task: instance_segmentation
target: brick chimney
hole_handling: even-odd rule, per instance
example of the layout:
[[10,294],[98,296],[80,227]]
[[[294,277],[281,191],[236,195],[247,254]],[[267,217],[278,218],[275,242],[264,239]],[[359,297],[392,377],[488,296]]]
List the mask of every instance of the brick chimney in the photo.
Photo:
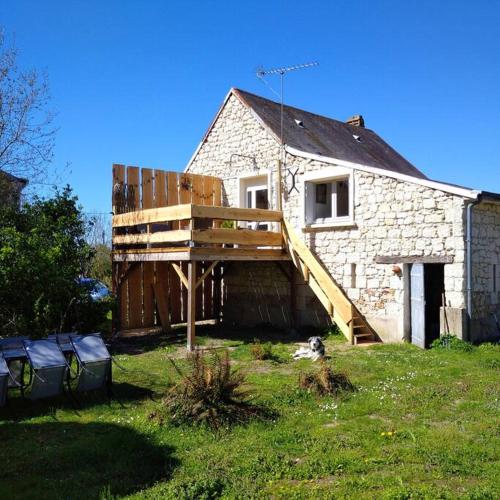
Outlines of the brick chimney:
[[346,123],[353,126],[362,127],[364,128],[365,126],[364,119],[362,115],[353,115],[353,116],[346,120]]

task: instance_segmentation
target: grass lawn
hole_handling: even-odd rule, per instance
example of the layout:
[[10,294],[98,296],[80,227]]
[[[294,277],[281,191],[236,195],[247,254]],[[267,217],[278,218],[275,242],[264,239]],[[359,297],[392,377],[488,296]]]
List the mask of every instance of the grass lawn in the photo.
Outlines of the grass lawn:
[[[159,405],[165,387],[177,377],[167,357],[183,357],[183,346],[156,342],[129,344],[116,359],[126,370],[114,369],[116,399],[109,404],[102,395],[87,396],[77,412],[63,400],[33,403],[14,397],[0,415],[0,498],[221,498],[475,498],[500,498],[499,475],[500,348],[487,345],[469,352],[442,350],[423,351],[410,345],[347,346],[340,337],[330,337],[326,343],[332,368],[346,373],[359,390],[340,398],[318,397],[298,389],[298,373],[315,368],[309,360],[290,361],[290,353],[297,347],[292,343],[276,342],[274,361],[253,361],[249,345],[230,334],[208,330],[201,338],[201,343],[228,346],[233,364],[244,371],[257,400],[277,412],[276,419],[233,428],[216,435],[206,429],[161,425],[149,416]],[[248,338],[259,334],[253,330]]]

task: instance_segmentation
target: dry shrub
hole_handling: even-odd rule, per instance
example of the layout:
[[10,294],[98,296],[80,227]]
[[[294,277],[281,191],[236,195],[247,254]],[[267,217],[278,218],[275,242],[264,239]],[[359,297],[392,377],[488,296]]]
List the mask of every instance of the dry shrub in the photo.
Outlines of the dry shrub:
[[259,340],[255,340],[251,347],[251,354],[254,360],[274,360],[274,355],[272,350],[272,346],[271,342],[267,342],[262,345]]
[[250,403],[250,391],[242,389],[245,379],[243,374],[231,369],[228,351],[224,352],[222,356],[215,352],[209,357],[198,351],[188,354],[188,368],[184,374],[172,359],[171,361],[175,369],[181,377],[180,381],[169,389],[163,401],[164,407],[168,412],[170,420],[174,425],[187,424],[205,424],[215,430],[221,427],[236,423],[245,423],[252,418],[265,416],[265,410]]
[[344,373],[335,373],[330,367],[323,363],[319,370],[309,373],[299,375],[299,384],[300,388],[308,390],[321,396],[328,395],[337,395],[342,392],[351,392],[355,391],[355,387]]

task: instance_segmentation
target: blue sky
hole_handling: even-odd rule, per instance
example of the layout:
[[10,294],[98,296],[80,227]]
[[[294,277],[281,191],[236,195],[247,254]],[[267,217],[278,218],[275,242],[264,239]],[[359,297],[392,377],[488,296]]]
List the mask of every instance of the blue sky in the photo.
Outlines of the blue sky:
[[286,84],[286,103],[342,120],[358,112],[364,115],[366,123],[429,177],[468,186],[500,192],[500,1],[373,1],[253,1],[249,2],[124,0],[51,1],[1,0],[0,23],[8,34],[15,34],[22,67],[47,68],[58,125],[55,165],[72,164],[66,179],[73,187],[87,211],[110,211],[111,164],[115,162],[180,171],[185,166],[231,85],[272,98],[271,92],[254,76],[257,66],[273,67],[317,60],[321,66],[289,75]]

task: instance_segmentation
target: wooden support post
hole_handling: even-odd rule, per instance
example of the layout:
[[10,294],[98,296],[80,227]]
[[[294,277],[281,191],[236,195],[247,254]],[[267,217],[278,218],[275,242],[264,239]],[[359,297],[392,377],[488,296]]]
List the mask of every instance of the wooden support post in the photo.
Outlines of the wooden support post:
[[296,276],[295,268],[293,264],[294,263],[290,263],[290,304],[291,312],[292,328],[297,328],[298,324],[297,304],[297,300],[296,293],[297,295]]
[[187,290],[188,294],[187,299],[187,347],[188,351],[193,351],[195,346],[195,330],[196,308],[196,261],[189,261],[188,266],[188,285]]
[[213,287],[213,307],[214,317],[218,324],[221,320],[221,309],[222,287],[222,279],[221,266],[216,266],[214,269],[213,282],[214,286]]

